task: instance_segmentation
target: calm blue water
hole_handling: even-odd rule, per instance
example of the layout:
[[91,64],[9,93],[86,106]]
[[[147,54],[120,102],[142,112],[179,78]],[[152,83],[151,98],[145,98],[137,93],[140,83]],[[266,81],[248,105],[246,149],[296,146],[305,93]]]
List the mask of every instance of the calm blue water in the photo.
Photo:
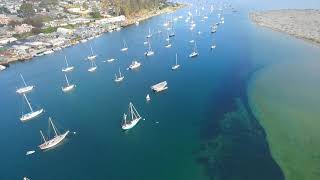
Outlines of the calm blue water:
[[[201,35],[194,33],[200,56],[194,59],[187,58],[192,48],[190,42],[192,35],[183,19],[175,23],[176,37],[172,39],[173,47],[169,49],[164,48],[165,34],[155,35],[150,39],[156,56],[146,58],[143,54],[147,48],[142,44],[150,26],[153,31],[162,30],[166,15],[155,17],[142,23],[138,26],[131,26],[118,32],[109,33],[83,44],[79,44],[51,55],[37,58],[29,62],[13,64],[10,68],[0,74],[0,115],[0,140],[1,144],[0,167],[0,178],[5,180],[20,179],[25,176],[35,179],[118,179],[154,180],[173,179],[196,180],[213,178],[202,164],[197,162],[197,151],[204,139],[201,132],[204,126],[211,127],[210,121],[219,121],[219,116],[211,116],[215,113],[220,115],[233,110],[234,99],[238,97],[246,99],[242,92],[246,85],[247,73],[253,70],[250,60],[250,46],[252,42],[251,32],[256,30],[249,21],[246,12],[233,13],[226,11],[224,16],[227,22],[219,28],[217,34],[211,35],[209,26],[213,21],[217,21],[216,14],[210,16],[206,22],[199,22],[201,17],[196,17],[197,24],[196,31],[202,31]],[[39,129],[46,131],[49,115],[53,118],[61,131],[68,129],[76,131],[77,135],[70,135],[62,145],[52,150],[44,152],[38,151],[33,155],[25,156],[26,151],[36,149],[41,142]],[[26,112],[26,105],[21,97],[14,90],[22,85],[19,74],[23,74],[28,84],[36,85],[35,90],[28,95],[34,107],[43,107],[46,112],[41,117],[22,124],[19,119],[22,111]],[[266,172],[277,172],[269,175],[275,179],[281,179],[281,171],[271,157],[264,137],[258,137],[262,145],[253,141],[247,148],[253,149],[253,153],[264,157],[258,161],[255,159],[249,162],[254,173],[254,163],[266,164]],[[124,133],[120,127],[123,113],[127,111],[127,106],[131,100],[139,112],[146,120],[141,122],[133,129]],[[76,70],[69,75],[69,80],[77,85],[76,90],[69,94],[65,94],[60,90],[64,83],[64,74],[60,71],[64,64],[64,54],[68,57],[69,63],[75,66]],[[97,62],[98,68],[95,73],[88,73],[90,63],[84,60],[90,52],[90,44],[98,55]],[[156,95],[150,91],[150,86],[167,79],[169,90]],[[142,63],[142,67],[136,72],[125,70],[134,58],[138,58]],[[125,76],[124,82],[118,85],[113,82],[114,75],[120,67]],[[175,54],[177,52],[181,69],[175,72],[171,71],[171,67],[175,60]],[[124,38],[127,42],[129,49],[128,53],[119,52]],[[187,8],[174,13],[175,16],[181,15],[186,16]],[[210,46],[213,38],[218,48],[210,52]],[[145,102],[146,93],[150,93],[152,100],[149,104]],[[118,61],[111,63],[102,63],[109,58],[117,58]],[[214,133],[219,134],[219,126],[211,128]],[[236,158],[243,154],[232,151]],[[253,127],[263,132],[258,124]]]

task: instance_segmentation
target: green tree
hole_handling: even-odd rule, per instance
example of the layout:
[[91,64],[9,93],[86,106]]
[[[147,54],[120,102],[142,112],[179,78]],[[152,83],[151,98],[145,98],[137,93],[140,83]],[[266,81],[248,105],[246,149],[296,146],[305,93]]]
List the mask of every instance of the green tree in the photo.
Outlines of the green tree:
[[21,6],[20,7],[20,8],[18,12],[22,17],[30,17],[34,15],[35,13],[35,11],[33,5],[31,3],[23,2]]

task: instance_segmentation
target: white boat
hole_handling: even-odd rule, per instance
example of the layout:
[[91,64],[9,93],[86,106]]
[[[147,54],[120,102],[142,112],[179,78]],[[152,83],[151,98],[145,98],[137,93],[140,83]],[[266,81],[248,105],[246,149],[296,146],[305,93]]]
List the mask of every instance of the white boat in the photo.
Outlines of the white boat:
[[145,40],[144,45],[147,45],[148,43],[148,41],[146,41]]
[[147,102],[151,100],[149,93],[148,95],[147,93],[146,100]]
[[141,65],[141,63],[137,61],[133,61],[129,67],[131,70],[139,68]]
[[28,86],[25,81],[21,73],[20,75],[22,80],[24,84],[24,87],[22,87],[16,90],[16,91],[18,94],[22,94],[27,93],[33,90],[34,86]]
[[91,66],[88,70],[89,72],[93,72],[96,71],[97,67],[94,61],[95,60],[91,60]]
[[6,69],[6,66],[0,65],[0,71],[1,71]]
[[33,150],[31,151],[27,151],[26,154],[27,156],[35,153],[35,151]]
[[45,138],[41,130],[40,129],[40,133],[44,142],[38,146],[42,150],[44,150],[55,147],[57,145],[63,141],[69,133],[70,131],[68,130],[62,134],[59,134],[58,130],[57,129],[53,123],[50,117],[49,118],[49,130],[51,125],[52,129],[53,127],[54,133],[54,137],[50,139],[49,138],[51,137],[48,137],[48,139]]
[[128,51],[128,47],[126,42],[127,41],[123,40],[123,48],[120,50],[123,52]]
[[70,84],[66,74],[65,75],[65,79],[67,84],[65,85],[67,86],[62,87],[62,91],[64,92],[68,92],[75,88],[75,85],[74,84]]
[[158,92],[168,89],[167,84],[167,83],[168,82],[164,81],[162,82],[161,82],[155,85],[151,86],[151,89],[156,92]]
[[193,43],[195,42],[195,41],[193,39],[188,42]]
[[128,130],[134,127],[141,119],[141,117],[136,109],[132,103],[130,101],[129,106],[129,112],[131,115],[131,116],[130,120],[127,119],[127,115],[125,113],[123,117],[122,129],[124,130]]
[[91,55],[87,57],[88,60],[92,60],[96,59],[97,55],[94,55],[93,50],[91,45],[90,44],[91,54]]
[[84,39],[80,40],[81,43],[83,43],[87,42],[87,39]]
[[151,38],[152,36],[150,28],[149,29],[149,34],[145,37],[147,38]]
[[66,67],[64,68],[62,68],[62,72],[69,72],[73,70],[74,68],[74,66],[69,66],[66,56],[65,55],[65,59]]
[[145,53],[146,56],[150,56],[154,55],[154,51],[152,51],[151,44],[151,43],[152,42],[148,41],[149,48],[148,49]]
[[170,44],[169,42],[166,46],[165,44],[165,48],[171,48],[172,46],[171,42]]
[[182,16],[177,17],[180,19],[181,19],[184,17]]
[[199,55],[197,51],[197,49],[196,42],[194,42],[194,46],[193,51],[189,56],[191,58],[195,57]]
[[136,21],[135,24],[137,27],[139,25],[139,21]]
[[41,109],[34,111],[32,107],[25,94],[23,94],[24,97],[27,103],[30,110],[30,112],[22,115],[20,118],[21,121],[24,122],[32,119],[37,117],[42,114],[44,110],[42,109]]
[[31,180],[29,178],[25,177],[24,176],[23,180]]
[[175,65],[172,66],[172,70],[177,70],[180,66],[177,61],[178,60],[177,55],[176,53],[176,61]]
[[50,49],[51,50],[48,50],[42,53],[45,55],[48,55],[53,53],[54,51]]
[[113,81],[118,82],[119,82],[123,81],[124,77],[121,73],[120,68],[119,69],[119,75],[118,77],[116,73],[115,76],[115,80]]
[[208,19],[208,16],[204,16],[203,19]]
[[212,46],[211,44],[211,49],[215,49],[216,47],[217,46],[213,44]]
[[107,62],[112,62],[116,60],[113,58],[109,59],[108,58]]

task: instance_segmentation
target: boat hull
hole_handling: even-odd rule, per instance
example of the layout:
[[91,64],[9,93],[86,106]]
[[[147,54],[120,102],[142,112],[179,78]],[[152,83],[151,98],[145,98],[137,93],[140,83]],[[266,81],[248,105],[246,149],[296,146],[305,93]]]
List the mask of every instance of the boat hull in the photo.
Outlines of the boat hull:
[[16,92],[19,94],[24,94],[32,91],[34,87],[35,86],[25,86],[27,87],[19,88]]
[[40,145],[39,146],[40,149],[43,150],[49,149],[54,147],[61,143],[69,133],[70,132],[69,130],[64,133],[64,134],[57,136],[54,138]]
[[23,116],[19,119],[23,122],[25,122],[37,117],[42,114],[44,110],[42,109],[40,109],[40,110],[28,113],[24,115],[21,115]]
[[73,85],[65,86],[67,87],[62,87],[62,91],[64,92],[68,92],[74,89],[75,87],[75,85],[71,84]]
[[62,72],[69,72],[74,70],[74,67],[72,65],[71,67],[64,68],[63,67]]
[[91,67],[93,68],[89,68],[88,71],[91,72],[92,72],[96,71],[97,67]]
[[132,128],[140,121],[141,117],[136,119],[135,119],[131,121],[129,122],[131,123],[123,124],[122,126],[123,131],[124,130],[128,130]]

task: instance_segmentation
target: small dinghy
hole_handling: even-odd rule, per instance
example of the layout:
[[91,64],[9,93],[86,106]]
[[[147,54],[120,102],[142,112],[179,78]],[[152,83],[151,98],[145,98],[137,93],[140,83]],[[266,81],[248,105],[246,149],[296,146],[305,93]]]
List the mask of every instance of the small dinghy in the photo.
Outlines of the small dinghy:
[[35,153],[35,151],[33,150],[31,151],[27,151],[26,154],[27,156]]

